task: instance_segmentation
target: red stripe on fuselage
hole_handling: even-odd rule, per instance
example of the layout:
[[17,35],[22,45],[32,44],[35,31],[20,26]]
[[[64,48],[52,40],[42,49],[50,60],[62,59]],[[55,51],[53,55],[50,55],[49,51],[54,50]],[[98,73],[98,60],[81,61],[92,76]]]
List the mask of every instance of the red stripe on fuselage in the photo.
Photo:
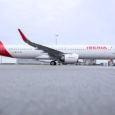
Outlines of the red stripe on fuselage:
[[6,49],[1,41],[0,42],[0,55],[10,57],[12,57]]

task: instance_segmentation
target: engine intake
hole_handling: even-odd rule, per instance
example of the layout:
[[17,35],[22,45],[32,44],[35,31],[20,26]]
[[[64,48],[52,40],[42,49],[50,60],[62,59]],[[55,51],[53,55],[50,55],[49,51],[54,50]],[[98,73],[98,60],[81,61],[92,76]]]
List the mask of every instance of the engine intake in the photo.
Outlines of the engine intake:
[[78,61],[79,55],[77,54],[65,54],[61,57],[61,61],[67,64],[73,64],[77,62]]

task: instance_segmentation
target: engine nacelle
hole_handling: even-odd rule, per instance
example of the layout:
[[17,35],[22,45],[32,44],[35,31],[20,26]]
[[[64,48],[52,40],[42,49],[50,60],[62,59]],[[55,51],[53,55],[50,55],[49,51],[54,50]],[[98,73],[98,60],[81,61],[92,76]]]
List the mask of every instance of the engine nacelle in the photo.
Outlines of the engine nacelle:
[[77,62],[78,61],[79,55],[77,54],[65,54],[61,57],[61,61],[67,64],[73,64]]

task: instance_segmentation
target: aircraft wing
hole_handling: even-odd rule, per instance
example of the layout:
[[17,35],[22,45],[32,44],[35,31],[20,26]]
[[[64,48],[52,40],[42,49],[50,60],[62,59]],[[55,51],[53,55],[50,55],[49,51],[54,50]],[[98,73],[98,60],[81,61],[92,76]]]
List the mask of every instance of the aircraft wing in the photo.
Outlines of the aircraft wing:
[[19,32],[21,36],[25,43],[29,44],[29,45],[41,50],[42,50],[47,53],[48,53],[51,58],[56,59],[56,60],[61,58],[62,54],[65,54],[62,52],[51,48],[38,44],[34,43],[27,39],[23,33],[22,33],[20,29],[18,29]]

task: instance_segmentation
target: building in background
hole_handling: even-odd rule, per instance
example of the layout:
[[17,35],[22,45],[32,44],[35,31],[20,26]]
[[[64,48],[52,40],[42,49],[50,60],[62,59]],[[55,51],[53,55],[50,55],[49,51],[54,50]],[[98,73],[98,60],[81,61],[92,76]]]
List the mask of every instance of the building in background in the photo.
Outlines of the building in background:
[[18,61],[14,58],[12,58],[1,56],[0,56],[0,64],[16,64],[17,62]]
[[39,61],[40,60],[31,59],[17,59],[17,64],[45,64]]
[[[12,58],[1,56],[0,57],[0,64],[50,64],[48,63],[40,62],[39,60],[31,59],[18,59]],[[115,60],[111,61],[112,60],[94,60],[86,59],[82,60],[80,59],[79,61],[80,65],[95,65],[95,64],[104,66],[113,65],[114,62],[115,64]]]
[[43,64],[43,62],[38,61],[40,60],[30,59],[20,59],[12,58],[1,56],[0,57],[0,64]]
[[109,65],[109,60],[96,60],[96,64],[98,65],[107,66]]

